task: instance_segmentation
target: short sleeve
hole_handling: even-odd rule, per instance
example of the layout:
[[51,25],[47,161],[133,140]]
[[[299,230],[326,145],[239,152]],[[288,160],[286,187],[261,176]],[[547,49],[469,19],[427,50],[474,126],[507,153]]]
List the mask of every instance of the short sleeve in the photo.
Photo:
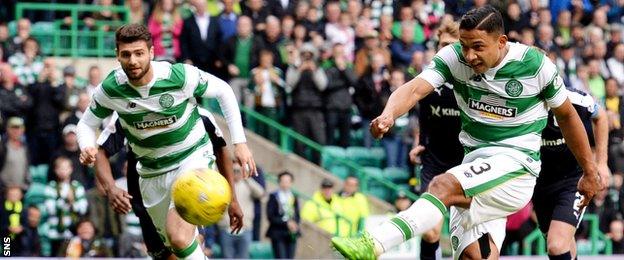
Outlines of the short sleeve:
[[417,77],[418,77],[430,83],[433,87],[438,88],[443,85],[443,84],[452,80],[451,68],[451,64],[457,60],[457,55],[453,49],[452,44],[443,48],[435,55],[430,63]]

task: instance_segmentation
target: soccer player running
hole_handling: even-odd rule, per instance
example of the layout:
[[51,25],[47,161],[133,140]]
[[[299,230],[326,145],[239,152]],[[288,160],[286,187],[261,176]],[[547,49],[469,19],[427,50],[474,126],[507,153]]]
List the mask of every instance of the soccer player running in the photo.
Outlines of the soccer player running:
[[[195,238],[197,230],[196,226],[184,221],[175,210],[171,197],[170,187],[180,174],[192,169],[214,167],[214,157],[211,144],[197,109],[197,98],[216,97],[220,105],[232,135],[232,141],[235,145],[246,142],[236,99],[230,87],[223,81],[190,65],[151,61],[154,56],[151,36],[145,25],[129,24],[121,27],[116,32],[116,55],[122,67],[112,71],[95,91],[90,107],[85,113],[78,124],[78,140],[81,150],[81,161],[85,164],[93,164],[98,152],[95,132],[105,118],[115,111],[119,116],[121,125],[129,144],[137,158],[137,171],[140,176],[139,183],[144,205],[165,245],[170,246],[177,258],[203,259],[204,255]],[[256,170],[248,150],[242,152],[239,145],[236,149],[243,159],[243,170],[246,177]]]
[[[150,256],[155,259],[166,259],[172,256],[171,252],[164,244],[158,235],[157,231],[142,202],[142,198],[139,188],[139,176],[136,169],[136,158],[132,150],[128,148],[127,159],[127,192],[115,185],[110,165],[109,158],[115,155],[125,147],[126,139],[117,115],[113,115],[114,119],[104,129],[97,140],[99,148],[95,163],[96,173],[96,183],[98,187],[109,199],[109,203],[118,214],[127,214],[132,210],[139,220],[145,244]],[[228,208],[232,233],[238,233],[243,225],[243,213],[238,203],[233,186],[233,170],[231,158],[221,131],[210,112],[202,108],[198,108],[204,126],[208,134],[215,153],[217,167],[219,171],[228,181],[232,190],[232,201]]]
[[[553,113],[551,111],[548,116],[548,123],[542,134],[541,156],[542,166],[535,188],[533,196],[533,203],[540,229],[547,237],[547,249],[550,260],[567,260],[576,258],[576,246],[574,235],[582,217],[584,209],[579,208],[578,201],[582,198],[576,185],[582,175],[582,169],[577,162],[573,154],[567,146]],[[608,130],[608,125],[606,112],[598,106],[590,95],[575,89],[570,89],[568,98],[578,113],[590,142],[594,149],[595,158],[603,184],[606,188],[609,178],[609,170],[607,164]]]
[[[414,162],[417,156],[421,156],[422,166],[420,173],[421,183],[421,193],[425,193],[431,180],[436,176],[461,163],[463,156],[463,149],[457,137],[460,131],[459,109],[453,93],[453,86],[448,82],[433,90],[435,91],[418,102],[420,107],[418,116],[420,129],[410,154],[410,159]],[[440,234],[442,227],[442,220],[432,229],[423,234],[421,239],[420,260],[436,260],[436,253],[439,247]],[[437,33],[438,41],[437,50],[459,41],[459,24],[451,20],[447,20],[440,25]]]
[[471,10],[463,16],[460,22],[460,42],[443,48],[437,53],[430,66],[417,77],[399,88],[391,96],[382,114],[371,122],[371,133],[378,139],[393,126],[395,119],[406,112],[425,96],[446,82],[453,83],[455,96],[461,113],[462,130],[458,136],[466,154],[461,164],[434,178],[429,185],[428,192],[424,194],[409,208],[357,238],[332,238],[332,245],[348,259],[373,259],[395,246],[437,226],[450,206],[450,217],[451,242],[454,259],[497,259],[505,234],[506,217],[524,207],[531,199],[537,176],[541,170],[539,152],[541,141],[541,133],[547,122],[548,108],[552,109],[566,142],[583,170],[583,174],[578,183],[578,191],[585,197],[579,202],[581,208],[585,207],[594,195],[602,186],[583,125],[567,96],[567,92],[554,64],[536,48],[517,43],[508,43],[504,31],[501,13],[489,5]]

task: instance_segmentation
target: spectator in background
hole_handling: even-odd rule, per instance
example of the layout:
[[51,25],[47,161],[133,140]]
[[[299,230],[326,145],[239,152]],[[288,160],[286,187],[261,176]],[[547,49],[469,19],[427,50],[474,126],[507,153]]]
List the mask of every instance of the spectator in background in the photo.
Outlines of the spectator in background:
[[222,0],[223,6],[223,11],[219,14],[218,19],[219,27],[221,31],[221,35],[220,44],[227,44],[227,41],[237,33],[237,23],[238,15],[234,11],[234,0]]
[[290,15],[294,15],[295,11],[295,7],[297,6],[298,0],[269,0],[267,1],[268,7],[268,9],[271,15],[273,15],[281,19],[285,16]]
[[[266,18],[270,15],[268,11],[264,5],[264,1],[260,0],[247,0],[243,10],[243,15],[247,16],[251,18],[253,23],[254,32],[258,33],[264,31],[266,27]],[[279,19],[278,20],[279,23]]]
[[92,65],[89,67],[88,74],[88,80],[87,85],[85,88],[90,100],[98,85],[102,82],[102,78],[101,71],[98,65]]
[[23,231],[19,241],[21,250],[22,251],[15,254],[14,255],[26,257],[37,257],[41,256],[41,243],[39,231],[39,225],[41,221],[41,211],[38,207],[34,205],[30,205],[22,216],[22,223],[24,223],[23,227]]
[[549,52],[556,49],[556,46],[554,40],[554,34],[552,26],[549,24],[540,24],[537,28],[537,39],[535,43],[535,46],[547,52]]
[[11,117],[25,117],[33,104],[32,98],[28,94],[27,90],[20,84],[16,80],[11,68],[8,64],[0,64],[0,127],[2,127],[2,120],[6,120]]
[[13,71],[17,77],[19,83],[25,86],[35,83],[43,69],[44,65],[43,58],[39,54],[39,42],[33,38],[25,38],[21,44],[20,51],[14,54],[8,58],[8,63],[13,67]]
[[415,19],[414,10],[409,6],[402,6],[400,9],[399,21],[395,21],[392,26],[392,34],[395,38],[399,38],[405,41],[405,38],[401,36],[405,31],[406,26],[410,28],[414,31],[411,35],[413,39],[411,42],[417,44],[422,44],[426,41],[424,30],[422,26],[419,21]]
[[563,10],[559,15],[557,19],[557,23],[555,29],[555,42],[560,45],[570,44],[572,37],[572,19],[571,12],[567,10]]
[[110,248],[107,248],[104,243],[95,236],[96,229],[93,223],[87,219],[81,219],[76,225],[76,235],[68,242],[64,256],[72,258],[89,257],[113,257],[112,252],[110,252]]
[[364,132],[364,146],[371,147],[373,142],[373,138],[368,129],[371,120],[381,113],[384,105],[391,93],[389,86],[390,75],[386,65],[384,54],[377,52],[373,52],[370,57],[371,63],[368,67],[366,72],[360,79],[355,89],[354,97],[354,101],[362,118],[362,129]]
[[399,191],[396,198],[394,202],[394,213],[397,213],[403,211],[407,209],[411,206],[412,202],[406,195],[404,191]]
[[222,64],[218,57],[220,36],[220,30],[218,27],[218,22],[216,17],[211,17],[206,10],[206,0],[194,0],[190,1],[195,10],[192,16],[185,19],[180,37],[181,51],[181,60],[188,64],[192,64],[202,70],[217,76],[222,76],[219,70]]
[[291,41],[293,36],[293,33],[295,25],[295,21],[292,16],[286,16],[281,19],[281,31],[285,41]]
[[64,255],[61,249],[62,244],[73,236],[70,229],[78,218],[85,215],[87,211],[88,205],[85,195],[85,189],[78,181],[71,181],[70,177],[73,171],[71,160],[65,157],[59,157],[54,161],[53,166],[56,176],[56,180],[50,181],[45,191],[46,198],[45,203],[46,211],[48,215],[47,220],[48,231],[46,235],[50,242],[51,248],[52,256],[57,256]]
[[[607,57],[610,58],[614,55],[614,51],[616,47],[619,44],[623,44],[624,40],[622,36],[623,30],[622,24],[615,23],[610,25],[610,35],[609,40],[607,43]],[[2,38],[0,36],[0,43]]]
[[579,63],[579,65],[576,69],[576,76],[574,77],[570,77],[570,83],[572,88],[581,90],[587,93],[592,93],[590,92],[589,81],[589,69],[587,65],[582,65],[584,64]]
[[63,83],[57,87],[63,90],[61,91],[65,93],[64,102],[64,110],[69,111],[73,110],[77,105],[80,93],[82,92],[82,86],[78,86],[76,80],[76,75],[75,67],[71,65],[67,65],[62,71],[63,75]]
[[64,127],[70,124],[77,125],[82,116],[86,110],[89,106],[90,102],[90,96],[86,93],[88,92],[81,91],[83,92],[79,92],[77,99],[78,99],[76,105],[72,110],[68,117],[63,121],[62,126]]
[[524,28],[522,31],[521,39],[520,41],[521,43],[526,45],[533,46],[535,42],[535,37],[534,32],[532,29],[528,28]]
[[[285,100],[285,83],[283,79],[283,72],[278,67],[274,66],[274,60],[272,51],[267,50],[261,50],[259,56],[259,66],[251,70],[253,81],[251,85],[254,96],[254,109],[259,113],[277,122],[281,122],[281,115]],[[265,124],[260,124],[256,127],[259,134],[275,143],[279,143],[279,134],[276,129]]]
[[426,65],[425,60],[425,55],[423,51],[415,51],[412,55],[410,65],[405,69],[405,73],[408,79],[409,80],[410,80],[415,77],[423,71]]
[[11,186],[3,190],[4,195],[0,209],[0,234],[4,239],[3,244],[7,246],[6,238],[10,239],[8,246],[10,246],[12,256],[20,255],[21,249],[20,239],[24,231],[24,224],[20,216],[25,209],[22,201],[23,197],[23,193],[21,187],[17,186]]
[[613,221],[610,223],[610,229],[608,234],[607,232],[607,236],[611,239],[613,248],[612,253],[615,254],[624,254],[624,223],[622,219],[618,219]]
[[370,64],[370,60],[372,52],[380,53],[384,56],[385,64],[391,64],[391,55],[390,51],[386,48],[382,48],[380,44],[378,32],[373,30],[366,33],[363,47],[359,49],[356,53],[354,65],[354,71],[357,77],[359,78],[363,76]]
[[[97,27],[96,21],[121,21],[119,13],[111,11],[112,10],[103,7],[112,6],[113,6],[113,0],[95,0],[94,4],[102,6],[98,11],[92,12],[88,17],[84,17],[83,21],[87,29],[92,31],[97,29],[105,31],[112,31],[116,30],[108,25]],[[136,17],[133,18],[136,19]]]
[[423,45],[417,44],[413,41],[414,37],[413,38],[414,29],[409,26],[403,26],[401,35],[399,39],[395,39],[390,46],[392,57],[393,65],[400,67],[407,67],[411,62],[414,52],[420,51],[424,51]]
[[[347,60],[344,45],[340,43],[335,43],[332,49],[332,54],[331,58],[322,64],[322,68],[326,71],[328,84],[324,94],[325,115],[327,134],[327,143],[330,145],[337,145],[345,148],[349,146],[351,123],[351,107],[353,103],[350,90],[357,82],[357,77],[353,69],[353,64]],[[338,131],[338,135],[336,137],[336,131]]]
[[295,256],[296,243],[297,239],[300,235],[300,212],[298,199],[291,189],[294,176],[288,172],[281,172],[278,176],[279,189],[269,195],[269,197],[266,208],[267,216],[269,223],[269,227],[265,236],[270,238],[275,258],[280,259],[293,259]]
[[340,3],[339,1],[328,1],[324,7],[325,11],[320,13],[323,17],[323,21],[324,25],[323,35],[327,37],[327,39],[331,39],[334,35],[333,34],[337,32],[337,28],[339,25],[341,12]]
[[591,94],[596,100],[600,104],[604,104],[605,98],[605,82],[603,78],[600,73],[600,61],[596,59],[591,59],[588,63],[589,79],[588,77],[589,90]]
[[230,230],[230,219],[228,214],[224,214],[218,224],[220,244],[221,245],[224,258],[246,259],[250,257],[249,251],[252,240],[253,208],[253,199],[258,199],[263,197],[265,191],[260,185],[251,178],[243,179],[241,168],[237,163],[233,163],[233,177],[235,194],[239,204],[243,212],[248,212],[244,216],[242,229],[238,230]]
[[266,18],[266,28],[263,35],[262,40],[263,48],[270,50],[273,54],[274,60],[274,65],[283,70],[284,70],[286,66],[283,59],[281,53],[282,48],[284,48],[284,43],[283,39],[281,35],[281,28],[279,19],[274,16],[270,16]]
[[294,20],[298,23],[304,22],[308,13],[310,9],[310,4],[306,1],[298,1],[298,2],[295,8],[293,16]]
[[[322,110],[324,106],[322,92],[327,88],[327,77],[323,69],[319,67],[317,63],[318,55],[317,50],[310,44],[306,44],[301,48],[300,61],[293,64],[289,64],[286,74],[286,93],[290,94],[292,102],[290,109],[292,124],[294,130],[303,135],[322,145],[326,144],[326,136],[324,116]],[[298,155],[303,156],[305,151],[304,145],[300,142],[296,142],[295,147],[295,151]],[[320,155],[315,150],[312,161],[316,163],[320,162]]]
[[25,39],[31,38],[31,21],[26,18],[22,18],[17,21],[17,35],[10,40],[9,40],[7,48],[5,50],[6,52],[4,56],[9,57],[23,50],[23,43],[27,40]]
[[[307,33],[306,38],[312,37],[316,35],[324,35],[324,25],[321,20],[322,16],[317,9],[313,8],[308,8],[306,12],[305,17],[301,22],[306,29]],[[299,6],[307,6],[307,2],[300,2]],[[304,7],[300,7],[300,9],[302,8]]]
[[31,180],[29,172],[29,163],[30,155],[29,150],[25,142],[24,131],[24,120],[18,117],[12,117],[7,120],[7,135],[0,140],[0,189],[11,186],[16,186],[20,187],[24,190],[27,190]]
[[505,32],[511,41],[520,41],[520,34],[523,28],[528,27],[529,23],[529,16],[523,15],[520,7],[518,3],[511,1],[507,6],[507,11],[504,16],[504,24]]
[[142,24],[146,24],[147,19],[149,14],[148,7],[148,6],[144,4],[143,0],[125,0],[124,3],[125,7],[129,10],[130,19],[130,23]]
[[251,102],[246,102],[247,90],[249,83],[251,69],[258,64],[258,55],[262,45],[262,40],[253,33],[252,22],[250,18],[246,16],[240,16],[237,20],[237,33],[226,41],[222,50],[223,60],[228,72],[229,83],[238,99],[242,103],[249,107]]
[[370,209],[367,197],[359,191],[359,181],[357,177],[353,176],[349,176],[344,180],[343,189],[339,194],[342,200],[343,206],[343,213],[349,220],[351,224],[351,234],[354,235],[365,229],[365,223],[366,219],[369,215]]
[[593,52],[593,58],[597,60],[599,62],[600,70],[600,74],[603,78],[604,79],[611,77],[611,74],[608,67],[606,60],[607,45],[606,45],[605,41],[601,40],[595,42],[591,44]]
[[[72,168],[71,181],[77,181],[88,190],[94,186],[94,178],[89,173],[88,165],[87,167],[79,162],[80,150],[78,144],[76,132],[76,125],[70,124],[65,126],[62,130],[63,142],[61,146],[53,151],[51,156],[50,165],[52,165],[55,160],[60,157],[68,158],[72,163]],[[55,174],[52,169],[48,174],[48,180],[50,181],[55,179]]]
[[339,19],[337,23],[330,23],[326,25],[325,30],[327,41],[330,45],[330,46],[339,43],[343,44],[345,58],[350,62],[354,61],[355,43],[355,32],[352,27],[352,23],[351,16],[347,13],[340,13]]
[[343,204],[340,197],[333,192],[334,183],[328,179],[322,179],[320,190],[314,193],[311,199],[305,203],[301,212],[301,218],[314,224],[334,236],[339,236],[344,237],[352,235],[351,224],[344,216],[344,212]]
[[153,39],[154,55],[156,60],[165,60],[174,62],[181,56],[180,43],[180,37],[182,30],[183,22],[182,18],[177,10],[174,0],[159,0],[156,4],[148,22],[148,27]]
[[57,87],[54,83],[56,79],[55,72],[55,64],[53,58],[47,58],[44,63],[44,67],[39,76],[39,81],[35,84],[28,87],[29,93],[33,100],[34,105],[29,114],[27,124],[29,148],[33,156],[31,163],[33,165],[48,164],[50,161],[50,151],[54,151],[59,146],[60,127],[59,116],[63,108],[63,103],[65,95],[62,88]]
[[3,63],[7,61],[8,56],[10,56],[9,52],[8,54],[10,43],[11,45],[11,40],[9,37],[9,32],[7,24],[4,22],[0,22],[0,63]]
[[616,80],[612,78],[606,80],[606,95],[605,108],[607,115],[609,126],[609,149],[608,160],[609,168],[614,172],[624,172],[624,151],[622,146],[622,142],[624,138],[624,133],[622,129],[622,123],[624,119],[624,101],[621,94]]
[[613,56],[607,60],[607,64],[613,78],[615,78],[619,85],[624,87],[624,73],[622,73],[624,70],[624,42],[620,42],[620,43],[614,46]]
[[575,56],[573,45],[569,44],[565,44],[560,47],[560,54],[558,58],[554,61],[558,68],[560,72],[559,72],[567,86],[571,86],[571,82],[577,80],[577,69],[581,64],[581,60]]

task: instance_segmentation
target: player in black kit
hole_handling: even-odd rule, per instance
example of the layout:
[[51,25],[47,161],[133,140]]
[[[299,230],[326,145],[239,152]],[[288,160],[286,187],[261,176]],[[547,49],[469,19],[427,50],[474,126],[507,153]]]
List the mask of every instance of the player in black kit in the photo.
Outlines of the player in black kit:
[[[542,233],[546,235],[547,241],[548,254],[550,259],[574,259],[576,255],[576,247],[574,236],[576,229],[582,218],[584,210],[578,207],[582,197],[577,189],[577,185],[582,175],[582,170],[565,142],[560,129],[553,117],[553,113],[549,112],[547,124],[542,133],[542,145],[540,150],[541,154],[542,166],[534,191],[533,198],[534,209],[536,213],[539,227]],[[607,187],[609,176],[609,171],[607,165],[608,126],[606,112],[598,106],[590,95],[575,89],[569,89],[569,98],[585,127],[591,145],[594,151],[599,172],[602,179],[603,186]]]
[[[421,175],[421,193],[426,191],[429,183],[436,176],[461,163],[464,152],[458,138],[460,130],[460,113],[453,92],[452,85],[445,84],[419,102],[419,133],[415,135],[414,144],[409,154],[411,162],[416,162],[419,155],[422,163]],[[436,251],[438,250],[442,221],[435,228],[423,234],[421,241],[420,260],[436,259]],[[459,24],[448,20],[438,28],[438,50],[459,40]]]
[[[143,204],[139,186],[139,176],[136,169],[137,160],[134,154],[128,146],[127,161],[127,193],[115,186],[108,158],[120,152],[125,146],[125,136],[118,119],[107,127],[99,137],[98,142],[100,146],[95,165],[98,189],[104,193],[109,198],[109,202],[118,213],[125,214],[132,210],[139,219],[145,243],[149,254],[155,259],[167,259],[174,256],[170,250],[165,245],[158,234],[156,229]],[[203,123],[212,145],[219,171],[232,185],[233,181],[233,165],[220,130],[209,112],[200,108],[199,110]],[[233,189],[233,197],[228,212],[233,233],[239,231],[242,227],[243,214],[238,203]]]

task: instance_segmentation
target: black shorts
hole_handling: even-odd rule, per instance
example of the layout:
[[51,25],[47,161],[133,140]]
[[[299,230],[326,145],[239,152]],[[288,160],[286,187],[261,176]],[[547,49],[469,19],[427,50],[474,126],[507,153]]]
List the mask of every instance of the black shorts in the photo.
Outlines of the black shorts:
[[423,165],[420,171],[420,192],[421,194],[427,191],[428,186],[431,181],[434,177],[442,174],[446,172],[446,170],[442,170],[443,167],[432,166],[434,165],[423,164]]
[[554,220],[565,222],[577,228],[582,218],[583,211],[582,213],[577,205],[580,201],[581,196],[577,189],[578,178],[569,178],[553,184],[542,185],[537,184],[533,196],[533,200],[534,209],[536,213],[538,221],[538,225],[542,233],[547,234],[551,221]]
[[127,174],[128,192],[132,197],[131,201],[132,209],[135,214],[139,219],[143,236],[149,255],[154,259],[166,259],[171,255],[171,251],[167,248],[161,239],[142,201],[139,185],[139,176],[136,169],[136,161],[135,156],[132,152],[128,152],[128,161]]

